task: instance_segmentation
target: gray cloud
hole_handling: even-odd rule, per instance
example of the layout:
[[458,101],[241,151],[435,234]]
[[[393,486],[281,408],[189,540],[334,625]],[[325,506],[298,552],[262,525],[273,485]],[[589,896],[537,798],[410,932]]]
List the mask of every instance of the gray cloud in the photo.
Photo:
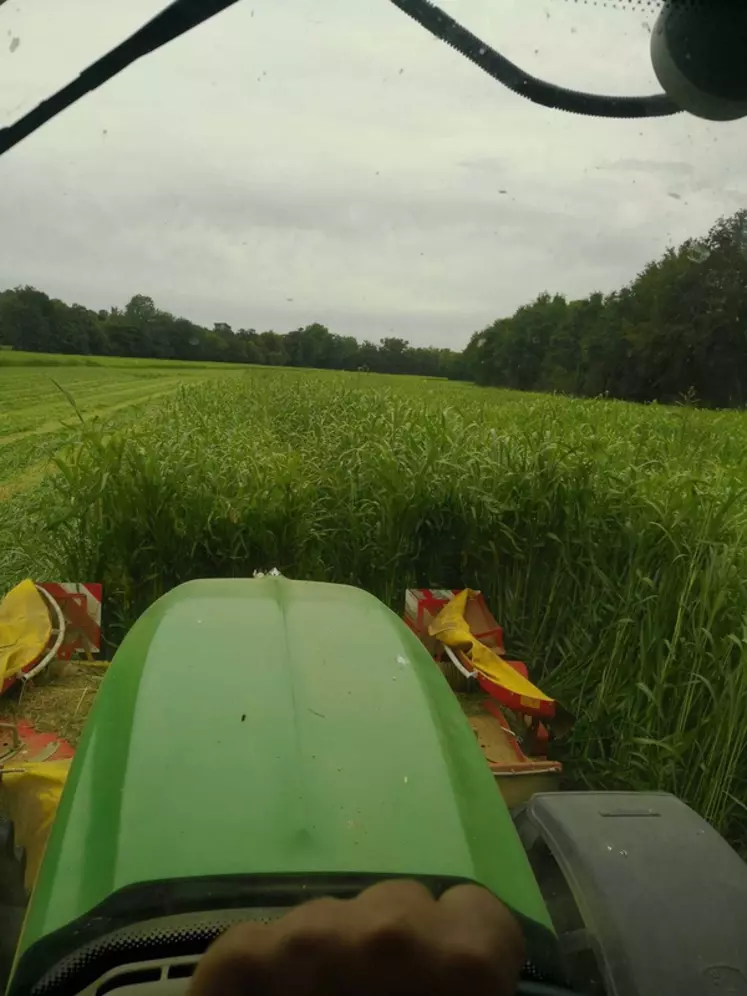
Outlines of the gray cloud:
[[[200,321],[285,330],[314,319],[356,336],[403,335],[419,343],[463,345],[473,331],[545,290],[576,296],[620,286],[669,244],[706,230],[718,216],[743,205],[747,188],[741,171],[745,124],[717,125],[686,118],[638,122],[586,120],[534,107],[502,89],[442,44],[433,40],[385,0],[243,0],[228,12],[129,70],[0,160],[0,286],[31,282],[63,298],[99,307],[122,302],[135,292],[151,293],[162,306]],[[650,92],[656,89],[647,54],[649,13],[582,7],[559,0],[451,0],[448,10],[529,69],[565,85],[610,92]],[[15,118],[156,12],[159,0],[132,0],[126,5],[70,0],[64,5],[5,4],[0,11],[0,125]],[[1,42],[17,36],[22,42],[13,54]]]
[[619,159],[602,168],[613,170],[652,173],[663,173],[669,176],[677,175],[682,176],[691,176],[694,172],[694,166],[690,163],[679,161],[665,161],[634,159]]

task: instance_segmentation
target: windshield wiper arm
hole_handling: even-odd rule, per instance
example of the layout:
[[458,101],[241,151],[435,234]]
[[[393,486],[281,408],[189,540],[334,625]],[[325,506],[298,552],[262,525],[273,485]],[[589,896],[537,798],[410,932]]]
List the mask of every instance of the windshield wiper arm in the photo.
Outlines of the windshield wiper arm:
[[391,0],[392,3],[433,35],[449,45],[511,91],[542,106],[577,114],[610,118],[637,118],[666,116],[678,113],[682,110],[665,93],[630,97],[587,93],[566,88],[541,79],[523,70],[460,24],[431,0]]
[[[526,73],[457,22],[429,0],[390,0],[394,5],[409,15],[433,35],[440,38],[505,86],[538,104],[575,113],[608,117],[629,118],[669,115],[681,111],[665,94],[642,97],[618,97],[582,93],[557,86]],[[141,57],[154,51],[234,4],[239,0],[176,0],[122,43],[87,68],[74,80],[13,124],[0,130],[0,156],[88,93],[105,83]]]
[[0,129],[0,156],[84,96],[108,81],[141,57],[154,51],[234,4],[239,0],[176,0],[123,42],[87,68],[74,80],[10,126]]

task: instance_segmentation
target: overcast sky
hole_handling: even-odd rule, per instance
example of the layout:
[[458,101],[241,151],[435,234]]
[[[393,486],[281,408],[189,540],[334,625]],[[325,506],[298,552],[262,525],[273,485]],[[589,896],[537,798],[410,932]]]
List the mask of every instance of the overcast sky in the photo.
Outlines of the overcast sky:
[[[706,231],[717,217],[747,205],[747,122],[712,124],[688,117],[628,123],[585,119],[541,109],[510,93],[416,25],[387,0],[241,0],[232,9],[133,66],[0,159],[0,288],[29,282],[53,295],[97,308],[123,303],[134,293],[150,294],[160,306],[201,322],[284,331],[315,320],[359,338],[400,335],[416,343],[464,347],[471,333],[547,289],[574,297],[619,287],[670,243]],[[522,66],[560,84],[605,92],[642,94],[657,91],[647,49],[656,6],[621,0],[623,10],[555,0],[443,0],[446,10]],[[166,0],[7,0],[0,8],[0,125],[11,122],[160,10]]]

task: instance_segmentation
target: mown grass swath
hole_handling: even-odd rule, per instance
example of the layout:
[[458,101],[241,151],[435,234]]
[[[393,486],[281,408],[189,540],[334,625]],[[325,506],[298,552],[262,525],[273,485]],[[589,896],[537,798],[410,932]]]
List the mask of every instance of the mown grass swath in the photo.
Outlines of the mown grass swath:
[[288,575],[365,586],[398,610],[408,584],[481,587],[507,631],[511,651],[524,656],[538,678],[580,716],[569,755],[571,776],[595,785],[659,788],[678,793],[736,841],[747,837],[747,567],[745,560],[747,424],[742,415],[484,391],[463,385],[330,374],[258,370],[186,389],[164,403],[158,417],[120,432],[94,427],[62,463],[55,508],[47,510],[60,576],[101,580],[107,588],[107,632],[115,643],[144,608],[170,586],[197,576],[249,576],[255,569],[276,566]]

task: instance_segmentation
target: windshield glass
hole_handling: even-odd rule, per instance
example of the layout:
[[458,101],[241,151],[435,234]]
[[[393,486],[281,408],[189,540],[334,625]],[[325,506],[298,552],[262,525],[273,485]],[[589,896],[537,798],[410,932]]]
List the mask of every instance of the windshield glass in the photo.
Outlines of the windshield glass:
[[[620,120],[573,114],[537,104],[501,85],[482,66],[494,49],[532,75],[573,90],[624,97],[663,94],[650,47],[662,2],[575,3],[568,0],[442,0],[443,10],[477,38],[471,61],[418,24],[396,0],[240,0],[97,88],[0,156],[0,597],[23,579],[103,585],[102,654],[109,659],[139,615],[175,585],[197,577],[248,577],[277,568],[286,577],[360,586],[401,614],[408,588],[479,589],[505,636],[507,654],[578,720],[558,751],[569,785],[667,790],[680,796],[741,848],[747,839],[746,503],[747,259],[745,120],[713,121],[687,113]],[[67,0],[52,4],[0,1],[0,126],[11,126],[160,12],[163,0]],[[72,705],[44,721],[74,748],[98,685],[76,670]],[[737,31],[714,33],[725,63]],[[736,107],[741,97],[718,78],[714,84]],[[680,56],[702,68],[702,50]]]

